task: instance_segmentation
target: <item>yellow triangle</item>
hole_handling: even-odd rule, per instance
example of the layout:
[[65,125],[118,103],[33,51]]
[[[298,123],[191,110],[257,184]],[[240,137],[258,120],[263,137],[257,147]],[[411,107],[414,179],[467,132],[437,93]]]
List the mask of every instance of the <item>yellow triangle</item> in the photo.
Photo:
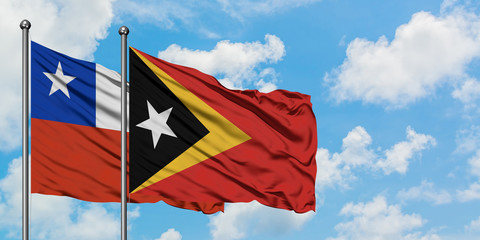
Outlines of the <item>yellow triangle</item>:
[[132,48],[135,53],[154,73],[179,99],[209,131],[209,133],[176,158],[138,187],[131,193],[134,193],[151,185],[199,163],[242,143],[250,139],[250,137],[236,126],[225,118],[187,89],[150,61],[136,50]]

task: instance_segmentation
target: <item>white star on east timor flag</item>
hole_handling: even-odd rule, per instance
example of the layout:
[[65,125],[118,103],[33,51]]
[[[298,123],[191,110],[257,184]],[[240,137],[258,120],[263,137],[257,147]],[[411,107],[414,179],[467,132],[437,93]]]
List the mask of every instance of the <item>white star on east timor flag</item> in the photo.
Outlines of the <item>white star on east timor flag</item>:
[[136,125],[138,127],[146,129],[151,130],[154,148],[155,148],[162,134],[165,134],[173,137],[177,137],[175,134],[167,124],[167,121],[173,108],[172,107],[160,113],[157,112],[151,104],[147,100],[148,108],[149,119],[146,120]]
[[50,91],[49,96],[56,92],[57,90],[61,90],[68,98],[70,98],[67,86],[68,82],[69,83],[76,78],[76,77],[64,75],[62,70],[61,63],[59,62],[55,73],[48,73],[44,72],[44,73],[52,82],[51,90]]

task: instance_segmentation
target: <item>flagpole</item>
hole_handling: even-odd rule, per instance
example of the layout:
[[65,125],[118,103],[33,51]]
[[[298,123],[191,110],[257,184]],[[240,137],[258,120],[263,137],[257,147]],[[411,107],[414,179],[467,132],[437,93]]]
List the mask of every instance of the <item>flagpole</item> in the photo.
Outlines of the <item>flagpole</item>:
[[22,20],[20,24],[20,28],[22,29],[22,198],[22,240],[29,240],[29,195],[30,197],[29,188],[29,184],[30,180],[29,175],[29,158],[28,154],[29,150],[29,141],[28,127],[29,121],[28,117],[29,101],[29,75],[28,71],[29,67],[29,30],[32,24],[27,20]]
[[121,35],[121,240],[127,240],[127,176],[127,153],[126,149],[127,137],[127,90],[126,92],[127,84],[127,37],[129,30],[126,26],[122,26],[119,30],[119,34]]

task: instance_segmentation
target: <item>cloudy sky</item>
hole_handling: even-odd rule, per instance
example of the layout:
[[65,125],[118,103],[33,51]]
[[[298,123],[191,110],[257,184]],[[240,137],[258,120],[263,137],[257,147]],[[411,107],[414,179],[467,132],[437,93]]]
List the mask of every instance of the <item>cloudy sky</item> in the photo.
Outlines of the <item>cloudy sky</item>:
[[[480,2],[471,0],[367,0],[224,0],[198,1],[150,0],[139,2],[131,0],[1,0],[0,5],[0,28],[1,32],[0,67],[0,228],[0,239],[20,239],[21,233],[21,32],[18,26],[21,20],[27,18],[32,22],[31,37],[34,41],[74,57],[94,61],[114,70],[120,71],[120,48],[119,27],[126,24],[130,29],[129,44],[145,52],[172,62],[193,67],[213,75],[229,88],[256,89],[266,92],[276,89],[286,89],[311,95],[318,128],[317,177],[316,190],[318,211],[301,214],[265,207],[255,202],[228,204],[224,213],[210,215],[174,208],[163,203],[129,205],[129,239],[138,240],[211,239],[216,240],[255,239],[406,239],[411,240],[462,239],[480,239]],[[94,204],[63,197],[36,195],[32,197],[31,231],[33,239],[120,239],[120,204]]]

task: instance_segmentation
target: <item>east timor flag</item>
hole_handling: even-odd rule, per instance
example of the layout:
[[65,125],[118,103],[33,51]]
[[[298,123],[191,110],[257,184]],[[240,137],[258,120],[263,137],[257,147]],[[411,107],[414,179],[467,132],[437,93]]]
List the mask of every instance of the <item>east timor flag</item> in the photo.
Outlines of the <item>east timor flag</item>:
[[213,77],[191,68],[172,64],[131,48],[130,53],[130,139],[129,188],[131,193],[158,196],[179,201],[216,203],[231,202],[248,202],[255,200],[268,206],[296,211],[300,213],[315,209],[315,183],[316,169],[315,156],[317,145],[316,124],[309,96],[300,93],[278,90],[268,93],[261,93],[255,90],[240,91],[226,89]]

